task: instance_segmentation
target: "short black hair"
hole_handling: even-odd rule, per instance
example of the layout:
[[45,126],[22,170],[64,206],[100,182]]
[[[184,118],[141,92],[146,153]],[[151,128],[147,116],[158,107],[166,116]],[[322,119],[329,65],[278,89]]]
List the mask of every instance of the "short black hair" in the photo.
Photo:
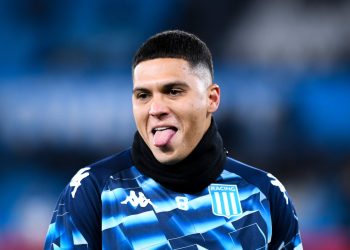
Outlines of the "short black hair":
[[151,37],[143,43],[136,53],[133,59],[132,70],[141,62],[148,60],[159,58],[180,58],[185,60],[189,63],[191,67],[195,67],[201,64],[208,68],[213,80],[214,72],[213,67],[212,56],[210,51],[206,44],[195,35],[184,31],[178,30],[169,30],[157,34]]

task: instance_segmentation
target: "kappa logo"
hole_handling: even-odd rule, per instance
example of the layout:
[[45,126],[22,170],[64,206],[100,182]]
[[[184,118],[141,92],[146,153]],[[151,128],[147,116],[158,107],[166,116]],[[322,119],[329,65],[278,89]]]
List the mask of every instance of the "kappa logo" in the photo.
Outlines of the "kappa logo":
[[80,185],[81,187],[81,181],[88,176],[89,176],[89,173],[85,171],[91,170],[90,169],[90,167],[87,167],[80,169],[74,176],[71,181],[69,185],[71,186],[69,187],[74,187],[73,191],[71,192],[72,198],[75,198],[75,195],[77,190]]
[[211,196],[212,210],[215,215],[219,216],[223,216],[228,218],[242,214],[242,210],[239,195],[238,189],[236,185],[216,184],[211,184],[208,188]]
[[144,194],[142,192],[138,192],[138,198],[137,196],[135,192],[136,191],[131,190],[129,196],[127,196],[125,200],[120,203],[122,204],[126,204],[129,202],[132,206],[136,208],[136,207],[140,205],[140,207],[145,207],[150,204],[152,207],[156,207],[155,206],[151,201],[151,200],[146,198]]

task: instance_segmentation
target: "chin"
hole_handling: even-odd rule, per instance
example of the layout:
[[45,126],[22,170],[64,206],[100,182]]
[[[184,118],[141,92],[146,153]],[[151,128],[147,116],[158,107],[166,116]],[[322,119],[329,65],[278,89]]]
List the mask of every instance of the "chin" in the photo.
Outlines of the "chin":
[[178,162],[178,160],[172,158],[159,156],[155,156],[156,159],[161,163],[165,165],[170,165],[174,164]]
[[165,165],[172,165],[180,161],[182,160],[177,157],[172,155],[168,155],[168,154],[164,152],[165,153],[156,152],[158,153],[153,153],[154,157],[161,163]]
[[162,164],[167,165],[173,165],[179,162],[181,160],[173,159],[168,159],[165,161],[161,162]]

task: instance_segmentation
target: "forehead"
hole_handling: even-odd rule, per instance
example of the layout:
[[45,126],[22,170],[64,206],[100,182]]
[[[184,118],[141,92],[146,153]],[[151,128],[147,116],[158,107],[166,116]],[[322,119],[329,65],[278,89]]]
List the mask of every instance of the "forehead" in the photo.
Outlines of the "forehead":
[[174,81],[179,80],[184,80],[187,78],[193,77],[194,73],[189,64],[186,60],[182,59],[174,58],[159,58],[155,59],[144,61],[138,64],[135,68],[133,73],[133,77],[134,85],[137,84],[151,83],[160,82]]

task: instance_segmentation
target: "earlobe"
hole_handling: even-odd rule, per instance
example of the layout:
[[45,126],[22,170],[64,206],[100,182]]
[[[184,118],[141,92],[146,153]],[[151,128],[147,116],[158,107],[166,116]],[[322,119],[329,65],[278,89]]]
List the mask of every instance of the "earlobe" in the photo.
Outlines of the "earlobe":
[[220,88],[217,84],[213,84],[209,86],[208,90],[209,104],[208,108],[208,112],[212,113],[216,111],[218,109],[220,102]]

